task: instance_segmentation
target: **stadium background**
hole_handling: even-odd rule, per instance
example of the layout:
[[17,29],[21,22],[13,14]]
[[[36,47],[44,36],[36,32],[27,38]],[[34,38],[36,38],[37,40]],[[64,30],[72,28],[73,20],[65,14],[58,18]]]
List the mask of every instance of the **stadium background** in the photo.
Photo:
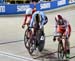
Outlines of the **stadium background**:
[[[25,29],[24,31],[21,27],[21,26],[23,19],[24,21],[24,16],[19,16],[15,14],[25,14],[25,8],[28,7],[26,8],[30,7],[30,4],[7,4],[1,3],[0,6],[0,61],[27,61],[29,60],[34,61],[30,59],[32,59],[32,57],[27,53],[29,52],[25,49],[23,39]],[[45,57],[42,58],[37,58],[36,56],[36,59],[43,59],[43,61],[48,61],[47,60],[44,59],[46,58],[47,59],[48,56],[50,60],[51,61],[52,61],[51,58],[51,56],[53,60],[53,56],[55,59],[57,55],[55,54],[57,53],[53,54],[52,53],[54,52],[58,49],[56,48],[57,44],[57,41],[55,44],[52,40],[52,36],[53,28],[54,21],[53,20],[54,16],[58,13],[60,13],[66,17],[68,19],[72,26],[72,35],[70,39],[71,41],[71,47],[73,47],[75,46],[75,42],[74,40],[75,40],[74,36],[75,34],[74,35],[75,31],[75,20],[74,22],[75,18],[75,12],[74,14],[75,10],[75,6],[74,2],[69,2],[69,4],[67,0],[67,4],[63,3],[62,5],[61,2],[63,2],[66,0],[59,0],[60,4],[58,3],[56,2],[58,1],[47,2],[43,2],[37,3],[38,7],[40,7],[40,8],[36,10],[42,10],[46,12],[46,11],[49,13],[46,13],[49,19],[49,20],[48,24],[45,26],[46,36],[46,40],[45,49],[44,51]],[[75,49],[73,48],[71,50],[71,57],[75,56],[75,51],[74,53]],[[47,7],[45,4],[47,3],[48,6],[49,4],[51,5]],[[74,58],[72,59],[71,60],[71,61],[75,61],[75,58]],[[12,10],[9,12],[10,9],[9,8],[10,6]],[[18,7],[18,9],[16,12],[16,7]],[[17,13],[16,13],[17,11],[21,11]],[[24,10],[22,9],[23,7],[24,9]],[[50,29],[50,30],[47,29],[51,28]],[[51,53],[50,55],[48,54],[50,53]],[[59,4],[60,6],[57,5]],[[47,53],[48,55],[46,56]],[[55,3],[55,7],[54,5]],[[44,7],[45,5],[45,9]],[[11,17],[10,15],[11,13]],[[33,6],[34,8],[34,5]],[[13,8],[14,6],[14,9]],[[12,15],[13,14],[15,15]]]
[[[2,2],[0,3],[0,15],[8,15],[8,14],[25,14],[25,12],[27,8],[31,7],[30,8],[34,8],[35,5],[36,9],[41,11],[48,11],[48,10],[52,10],[53,9],[59,8],[64,6],[66,6],[70,4],[75,3],[75,1],[72,2],[70,3],[70,1],[69,0],[39,1],[38,2],[27,3],[27,4],[26,3],[25,4],[12,4],[12,3],[7,3],[7,2],[5,2],[6,0],[0,0]],[[18,1],[22,1],[22,0],[18,0]],[[16,2],[17,0],[15,0]],[[12,1],[12,0],[11,1]],[[14,1],[14,0],[13,0]],[[23,1],[24,1],[24,0]]]

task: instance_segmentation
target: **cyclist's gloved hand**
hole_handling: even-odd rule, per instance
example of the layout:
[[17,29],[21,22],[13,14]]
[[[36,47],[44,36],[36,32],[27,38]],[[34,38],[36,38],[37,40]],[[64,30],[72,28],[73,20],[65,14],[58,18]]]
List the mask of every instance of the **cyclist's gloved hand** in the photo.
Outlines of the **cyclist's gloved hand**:
[[25,27],[25,25],[22,25],[23,30]]
[[56,37],[54,35],[53,40],[54,41],[56,41]]

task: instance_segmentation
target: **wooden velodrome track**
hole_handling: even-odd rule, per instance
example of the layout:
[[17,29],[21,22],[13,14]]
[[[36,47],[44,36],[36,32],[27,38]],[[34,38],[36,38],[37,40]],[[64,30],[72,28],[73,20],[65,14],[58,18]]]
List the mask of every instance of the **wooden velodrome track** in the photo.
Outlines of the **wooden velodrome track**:
[[[26,28],[24,29],[21,28],[22,22],[23,24],[24,16],[13,16],[15,15],[11,16],[0,16],[0,61],[31,61],[36,60],[45,61],[50,60],[48,61],[52,60],[50,61],[54,60],[56,61],[57,57],[57,48],[58,42],[54,42],[52,41],[54,28],[54,18],[56,14],[62,14],[70,23],[72,27],[72,31],[70,39],[71,52],[71,56],[70,61],[75,61],[75,5],[71,5],[71,6],[68,7],[70,8],[65,7],[67,8],[63,8],[48,12],[49,13],[46,13],[48,17],[48,22],[45,26],[46,41],[44,50],[43,51],[41,54],[37,52],[38,54],[35,55],[37,56],[30,56],[28,52],[24,46],[23,35],[24,37],[24,32]],[[34,58],[36,59],[33,59]]]

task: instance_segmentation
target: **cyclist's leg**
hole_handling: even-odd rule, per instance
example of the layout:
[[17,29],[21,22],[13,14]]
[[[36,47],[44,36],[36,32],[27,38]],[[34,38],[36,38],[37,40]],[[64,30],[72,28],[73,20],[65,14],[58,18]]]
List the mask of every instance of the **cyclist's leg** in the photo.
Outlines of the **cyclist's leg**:
[[28,26],[28,32],[27,30],[28,34],[28,40],[30,36],[30,30]]
[[66,59],[69,59],[70,57],[70,48],[69,39],[66,39],[65,42],[65,55]]
[[41,36],[40,40],[44,40],[45,33],[44,32],[44,26],[41,30]]
[[58,41],[61,45],[63,41],[62,42],[62,38],[63,34],[61,33],[59,34],[61,34],[58,39]]
[[70,56],[70,46],[69,39],[70,35],[71,31],[70,33],[70,29],[69,27],[67,32],[65,32],[66,39],[65,40],[65,44],[66,54],[66,58],[69,58]]
[[67,57],[70,58],[70,44],[69,40],[71,33],[71,26],[69,24],[68,29],[68,39],[67,37],[68,41],[67,39],[68,42],[67,47],[68,45],[67,53]]
[[32,28],[32,37],[31,38],[35,40],[36,46],[37,48],[38,44],[37,35],[38,28],[37,30],[34,26],[34,28]]

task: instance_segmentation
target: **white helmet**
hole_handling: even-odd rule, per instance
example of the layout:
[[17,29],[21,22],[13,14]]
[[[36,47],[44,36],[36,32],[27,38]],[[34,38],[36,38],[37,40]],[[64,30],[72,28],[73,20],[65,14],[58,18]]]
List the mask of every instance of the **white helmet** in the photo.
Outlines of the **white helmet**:
[[32,14],[32,9],[30,8],[29,7],[26,11],[26,15]]

